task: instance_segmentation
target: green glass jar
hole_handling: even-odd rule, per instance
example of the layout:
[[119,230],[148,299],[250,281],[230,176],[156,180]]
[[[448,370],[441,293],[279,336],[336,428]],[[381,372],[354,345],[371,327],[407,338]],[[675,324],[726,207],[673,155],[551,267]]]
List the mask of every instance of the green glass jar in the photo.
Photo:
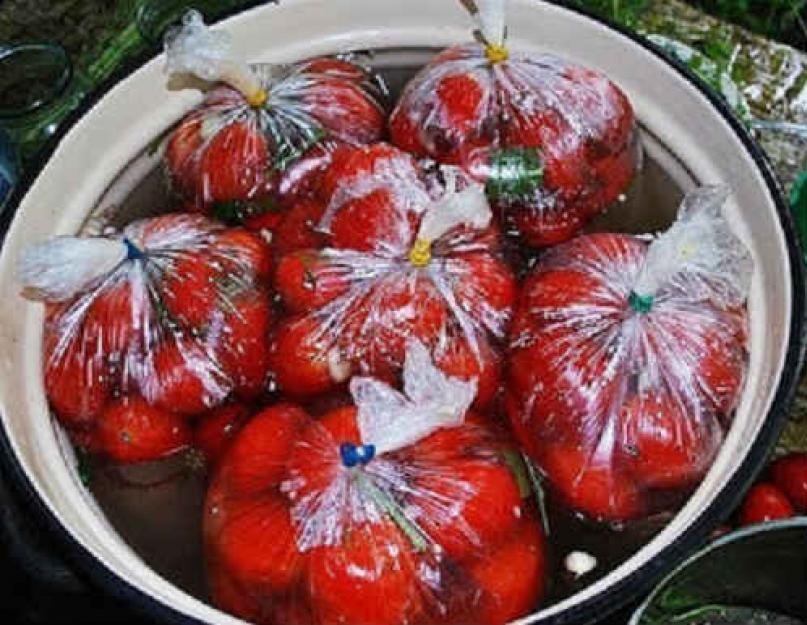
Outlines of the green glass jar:
[[69,56],[60,45],[49,44],[26,44],[0,49],[0,125],[14,146],[23,164],[32,159],[50,136],[54,134],[62,119],[77,106],[87,91],[88,84],[75,74]]

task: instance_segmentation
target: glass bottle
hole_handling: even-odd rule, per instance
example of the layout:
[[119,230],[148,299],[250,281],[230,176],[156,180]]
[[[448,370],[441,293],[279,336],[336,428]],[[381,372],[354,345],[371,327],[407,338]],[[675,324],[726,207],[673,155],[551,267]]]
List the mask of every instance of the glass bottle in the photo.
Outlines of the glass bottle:
[[43,44],[22,44],[0,50],[0,126],[6,133],[23,165],[32,160],[40,148],[55,131],[66,115],[75,108],[87,91],[87,84],[78,76],[74,75],[73,67],[67,52],[58,44],[47,43]]

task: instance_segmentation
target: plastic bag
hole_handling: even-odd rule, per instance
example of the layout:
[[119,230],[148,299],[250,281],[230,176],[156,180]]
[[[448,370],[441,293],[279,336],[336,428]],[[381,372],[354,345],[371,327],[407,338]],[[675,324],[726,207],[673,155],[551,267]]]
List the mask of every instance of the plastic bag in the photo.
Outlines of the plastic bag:
[[525,282],[512,327],[506,404],[511,423],[525,449],[544,471],[553,487],[571,507],[597,519],[616,521],[638,517],[663,507],[701,479],[716,454],[742,389],[747,360],[745,303],[752,271],[751,257],[719,212],[728,192],[723,187],[703,187],[686,196],[676,222],[655,240],[621,234],[594,234],[581,236],[548,252]]
[[184,421],[223,402],[230,394],[255,398],[264,391],[268,364],[267,336],[274,316],[267,282],[272,262],[270,249],[259,236],[239,228],[228,229],[202,216],[179,213],[133,222],[118,233],[97,237],[59,237],[27,248],[19,263],[19,278],[27,297],[47,303],[44,337],[44,380],[46,393],[57,418],[75,434],[80,444],[127,462],[162,456],[186,445],[191,437]]
[[515,277],[500,255],[500,233],[491,223],[491,212],[480,185],[467,178],[457,168],[445,167],[429,175],[419,168],[411,156],[387,144],[339,148],[322,179],[319,208],[312,207],[320,217],[315,235],[323,247],[290,251],[279,259],[274,284],[290,317],[277,327],[272,346],[272,371],[281,391],[303,397],[331,390],[357,372],[395,381],[400,373],[407,339],[417,338],[431,349],[440,367],[453,376],[478,379],[477,408],[486,406],[498,389],[500,352],[497,342],[505,336],[516,295]]
[[296,404],[280,403],[266,409],[244,427],[224,457],[207,493],[204,518],[205,547],[209,585],[214,603],[252,622],[309,625],[317,623],[385,624],[428,623],[503,623],[532,611],[544,593],[544,540],[523,468],[507,437],[479,416],[467,412],[475,393],[475,382],[448,377],[431,363],[427,348],[413,340],[408,346],[402,393],[373,378],[354,377],[349,387],[355,404],[332,410],[315,420]]
[[171,74],[191,74],[217,85],[207,93],[203,103],[184,118],[168,140],[164,161],[172,185],[189,203],[190,208],[211,213],[226,221],[238,221],[276,209],[278,201],[306,186],[305,179],[316,175],[316,168],[285,170],[303,155],[308,164],[325,159],[334,145],[340,142],[367,143],[379,139],[385,127],[385,113],[382,104],[383,88],[365,69],[351,62],[334,58],[319,58],[289,66],[248,65],[236,59],[230,48],[230,39],[226,32],[208,30],[198,12],[192,11],[186,15],[183,25],[166,36],[167,71]]
[[507,49],[505,39],[504,0],[479,1],[477,42],[445,49],[417,74],[406,87],[390,119],[390,131],[394,144],[412,153],[463,166],[486,185],[490,201],[500,214],[507,230],[519,234],[532,246],[552,245],[571,238],[590,219],[619,198],[629,185],[641,157],[633,110],[626,95],[603,74],[551,55]]

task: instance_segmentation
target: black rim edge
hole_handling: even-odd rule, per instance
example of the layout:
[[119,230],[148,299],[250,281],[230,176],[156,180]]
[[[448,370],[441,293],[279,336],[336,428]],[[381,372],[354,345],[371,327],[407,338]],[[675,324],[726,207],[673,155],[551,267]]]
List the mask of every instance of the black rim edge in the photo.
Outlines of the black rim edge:
[[[606,26],[670,65],[702,94],[732,128],[759,169],[773,198],[786,241],[791,271],[792,306],[789,341],[781,376],[767,416],[746,458],[714,500],[678,538],[659,552],[654,560],[637,569],[611,587],[607,593],[593,597],[554,616],[542,618],[525,618],[526,622],[558,625],[591,623],[624,606],[651,587],[663,574],[685,559],[688,553],[705,541],[709,529],[724,519],[736,505],[769,456],[785,424],[786,412],[800,380],[805,346],[805,277],[801,245],[792,216],[767,157],[726,103],[686,66],[644,38],[567,0],[542,0]],[[107,593],[122,600],[149,618],[184,625],[199,625],[201,621],[163,603],[142,591],[101,562],[65,528],[43,500],[23,469],[3,426],[0,431],[0,465],[13,479],[10,484],[26,506],[40,517],[44,524],[60,541],[69,560]],[[84,98],[80,105],[66,118],[17,183],[0,218],[0,247],[20,203],[62,140],[79,120],[88,112],[117,84],[161,52],[154,50],[127,61],[111,76]],[[260,5],[273,3],[258,0],[223,14],[218,21]]]

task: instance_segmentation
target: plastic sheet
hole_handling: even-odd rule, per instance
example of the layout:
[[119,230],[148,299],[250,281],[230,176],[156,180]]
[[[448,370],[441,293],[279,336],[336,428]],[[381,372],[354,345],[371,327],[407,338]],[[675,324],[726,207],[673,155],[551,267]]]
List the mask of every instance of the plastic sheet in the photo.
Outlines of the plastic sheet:
[[515,278],[500,254],[500,234],[491,221],[491,212],[481,186],[452,166],[428,172],[420,168],[410,155],[384,143],[361,147],[344,147],[337,150],[319,188],[319,204],[311,207],[319,223],[315,230],[302,229],[309,242],[320,241],[320,248],[293,249],[279,259],[274,284],[290,316],[279,325],[272,345],[272,370],[281,391],[304,397],[331,390],[356,373],[372,374],[394,382],[401,371],[406,341],[414,337],[428,346],[443,370],[466,379],[478,378],[477,407],[487,405],[498,388],[500,351],[498,343],[505,336],[516,294]]
[[54,413],[82,445],[124,461],[144,460],[162,456],[190,443],[186,420],[222,403],[228,396],[256,397],[264,391],[268,364],[267,336],[274,317],[267,283],[272,262],[270,249],[259,236],[239,228],[226,228],[199,215],[178,213],[134,222],[118,232],[98,237],[60,237],[29,247],[20,260],[19,277],[27,297],[47,303],[44,343],[44,383]]
[[304,178],[316,175],[314,170],[289,169],[299,158],[320,159],[338,142],[361,144],[379,140],[385,126],[382,85],[366,70],[353,62],[334,58],[319,58],[288,66],[243,63],[232,54],[228,33],[208,29],[197,12],[188,12],[182,26],[166,36],[167,70],[171,75],[191,74],[213,84],[202,104],[184,118],[168,140],[165,157],[166,168],[173,186],[189,202],[189,208],[205,211],[227,221],[239,221],[274,210],[285,203],[286,196],[305,185]]
[[208,575],[213,598],[220,607],[257,623],[312,624],[503,623],[531,611],[540,600],[544,587],[544,543],[527,479],[508,438],[482,417],[467,411],[475,396],[475,383],[449,377],[435,367],[425,346],[413,341],[408,344],[402,392],[372,377],[353,377],[350,388],[354,403],[331,411],[315,420],[295,404],[280,403],[266,409],[244,427],[225,456],[207,494],[204,523]]
[[511,332],[507,410],[521,443],[545,472],[552,486],[571,507],[597,519],[618,521],[638,517],[653,511],[661,493],[683,492],[703,476],[718,449],[742,388],[747,359],[745,303],[753,264],[748,251],[731,231],[720,211],[727,192],[721,187],[704,187],[686,196],[675,224],[649,244],[646,238],[617,234],[586,234],[550,251],[527,278]]
[[477,42],[445,49],[409,82],[390,118],[391,141],[405,150],[443,162],[461,165],[485,184],[493,207],[500,211],[508,230],[521,234],[526,242],[535,246],[552,245],[571,238],[593,216],[601,212],[625,191],[638,165],[640,156],[633,110],[625,94],[601,73],[555,56],[509,49],[506,44],[503,0],[479,3]]

